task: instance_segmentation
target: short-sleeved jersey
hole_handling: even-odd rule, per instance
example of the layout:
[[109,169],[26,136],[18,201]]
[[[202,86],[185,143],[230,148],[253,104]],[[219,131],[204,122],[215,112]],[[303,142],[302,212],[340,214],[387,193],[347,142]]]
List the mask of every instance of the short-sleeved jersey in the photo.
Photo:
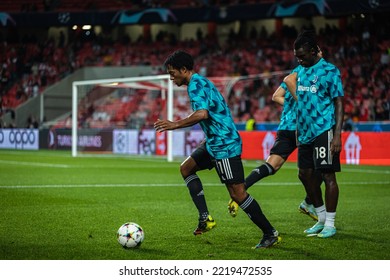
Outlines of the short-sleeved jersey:
[[199,123],[205,134],[206,140],[206,147],[211,156],[217,159],[232,158],[230,157],[240,156],[242,152],[242,141],[234,122],[230,111],[224,98],[212,82],[211,82],[206,78],[196,73],[192,75],[192,76],[187,89],[192,109],[196,111],[204,109],[208,111],[209,117],[208,119],[203,120]]
[[340,73],[337,67],[321,58],[316,64],[310,67],[301,67],[298,73],[296,94],[298,98],[297,107],[297,122],[298,142],[304,144],[308,144],[313,142],[315,138],[324,132],[332,128],[336,124],[334,99],[338,97],[344,96]]
[[[296,113],[297,107],[297,103],[296,101],[291,94],[286,85],[283,81],[280,86],[286,91],[284,98],[283,110],[281,116],[280,122],[278,128],[278,130],[296,130],[296,125],[297,117]],[[302,66],[298,66],[291,71],[291,73],[297,72],[300,68]]]

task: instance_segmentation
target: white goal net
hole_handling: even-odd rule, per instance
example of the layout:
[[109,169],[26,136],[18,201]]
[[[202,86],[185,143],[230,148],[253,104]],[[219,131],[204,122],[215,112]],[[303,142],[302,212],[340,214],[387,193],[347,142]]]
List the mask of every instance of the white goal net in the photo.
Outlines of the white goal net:
[[[152,120],[156,117],[173,119],[173,85],[169,78],[169,75],[156,75],[154,76],[146,76],[127,78],[109,79],[78,81],[73,82],[72,89],[72,156],[76,156],[82,152],[114,152],[119,149],[113,144],[115,140],[109,141],[110,135],[119,137],[118,141],[128,146],[130,143],[124,143],[123,134],[118,134],[118,131],[122,131],[128,129],[140,130],[149,125]],[[172,132],[167,132],[167,152],[168,160],[172,161],[172,149],[170,145],[172,142]],[[87,134],[80,135],[80,130],[88,131]],[[104,130],[107,130],[109,135],[105,137]],[[101,133],[97,138],[95,133]],[[128,142],[133,140],[126,137]],[[102,148],[102,141],[106,143]],[[141,106],[145,110],[139,110]],[[94,146],[99,149],[93,149]]]

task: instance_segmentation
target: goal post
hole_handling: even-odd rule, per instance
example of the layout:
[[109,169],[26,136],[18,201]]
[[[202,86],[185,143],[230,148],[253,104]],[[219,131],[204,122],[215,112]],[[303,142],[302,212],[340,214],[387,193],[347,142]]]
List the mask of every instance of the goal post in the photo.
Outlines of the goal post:
[[[164,75],[142,76],[125,78],[107,79],[103,79],[79,81],[74,81],[72,84],[72,127],[71,131],[72,135],[72,142],[71,146],[72,156],[75,157],[78,155],[78,131],[79,123],[78,119],[79,107],[79,103],[81,98],[85,97],[90,90],[97,86],[106,86],[139,82],[160,82],[160,87],[162,90],[162,98],[166,99],[167,109],[167,119],[173,120],[173,83],[170,79],[170,75]],[[173,141],[173,135],[172,131],[167,131],[167,161],[173,161],[172,145]]]

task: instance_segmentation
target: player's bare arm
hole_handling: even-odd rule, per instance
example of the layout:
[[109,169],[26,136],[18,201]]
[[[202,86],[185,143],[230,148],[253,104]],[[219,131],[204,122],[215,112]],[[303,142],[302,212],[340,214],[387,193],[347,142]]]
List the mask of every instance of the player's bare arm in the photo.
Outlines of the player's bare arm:
[[297,100],[296,92],[297,78],[297,73],[295,72],[286,76],[283,80],[285,83],[289,91],[295,100]]
[[343,108],[343,97],[338,97],[334,99],[335,107],[335,112],[336,124],[334,130],[334,136],[331,145],[331,152],[334,153],[338,153],[340,152],[342,147],[341,138],[341,134],[343,122],[344,109]]
[[285,97],[285,94],[286,92],[280,85],[274,93],[273,92],[272,100],[277,103],[283,106]]
[[320,58],[324,57],[323,56],[323,54],[321,49],[318,45],[317,48],[318,46],[318,52],[317,56]]
[[159,119],[154,123],[154,127],[157,132],[161,132],[169,130],[174,130],[176,129],[188,127],[196,124],[203,120],[208,118],[208,111],[204,109],[202,110],[198,110],[194,112],[185,118],[177,121],[161,120]]

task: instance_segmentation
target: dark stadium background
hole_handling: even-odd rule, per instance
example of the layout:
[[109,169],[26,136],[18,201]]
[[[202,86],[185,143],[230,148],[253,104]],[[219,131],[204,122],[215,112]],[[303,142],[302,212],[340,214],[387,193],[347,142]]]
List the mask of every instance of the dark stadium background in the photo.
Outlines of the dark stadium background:
[[[197,58],[197,66],[206,70],[208,76],[229,76],[262,73],[267,71],[288,70],[295,64],[291,52],[292,41],[301,28],[314,27],[319,36],[325,57],[340,67],[345,81],[346,101],[346,118],[358,124],[370,121],[389,121],[389,25],[390,1],[356,0],[328,1],[252,1],[248,0],[236,1],[114,1],[36,0],[32,1],[14,0],[3,0],[0,4],[0,55],[2,62],[0,72],[1,114],[3,127],[42,127],[45,121],[52,121],[70,110],[70,89],[57,88],[61,93],[50,91],[50,87],[68,77],[68,82],[75,71],[89,67],[114,67],[145,66],[140,73],[144,75],[162,72],[160,66],[167,54],[177,48],[188,48]],[[280,110],[266,97],[264,109],[275,109],[276,113],[267,115],[257,121],[278,122]],[[249,111],[259,109],[251,107],[236,115],[238,123],[244,121]],[[44,114],[40,115],[37,104],[38,95],[44,95]],[[99,69],[96,78],[106,77],[107,73]],[[363,125],[363,130],[379,129],[372,124],[366,129]],[[385,123],[380,129],[390,130]],[[252,92],[250,98],[260,99]],[[263,92],[272,90],[263,88]]]

